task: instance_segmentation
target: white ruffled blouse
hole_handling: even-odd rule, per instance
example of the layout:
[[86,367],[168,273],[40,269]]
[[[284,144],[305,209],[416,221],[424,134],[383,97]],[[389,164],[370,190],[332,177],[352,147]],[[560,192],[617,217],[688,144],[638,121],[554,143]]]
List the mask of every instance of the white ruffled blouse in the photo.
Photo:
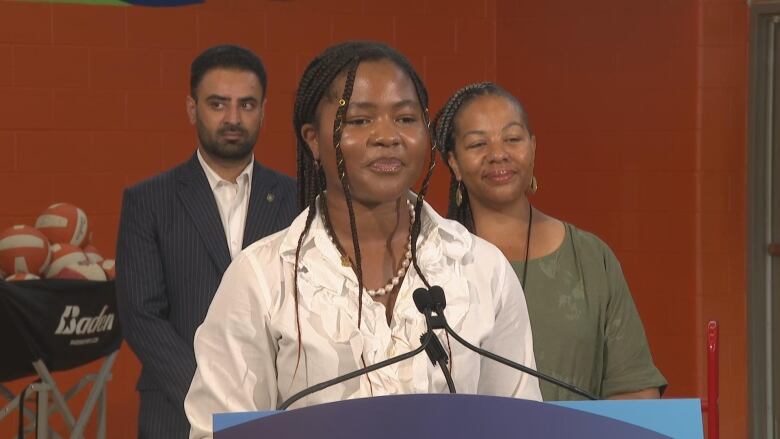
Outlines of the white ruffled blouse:
[[[418,347],[426,328],[424,316],[417,310],[411,297],[414,290],[425,285],[411,266],[401,284],[390,325],[386,322],[386,308],[363,292],[362,324],[358,327],[357,279],[351,268],[342,266],[339,252],[329,239],[319,214],[315,218],[300,251],[298,286],[299,291],[300,357],[296,324],[293,278],[296,246],[308,212],[301,213],[289,228],[256,242],[239,254],[226,271],[205,319],[195,334],[194,347],[198,367],[185,401],[185,409],[192,427],[191,438],[210,437],[213,413],[276,409],[284,400],[303,389],[365,366],[376,363]],[[445,315],[451,327],[468,342],[535,369],[530,323],[522,288],[508,261],[496,247],[473,235],[456,222],[442,218],[426,202],[417,253],[418,264],[431,285],[441,285],[447,297]],[[417,356],[307,396],[293,404],[293,408],[353,398],[410,393],[447,393],[446,381],[438,366],[433,366],[425,352]],[[484,394],[542,400],[537,379],[481,357],[436,330],[443,346],[451,349],[450,369],[458,393]]]

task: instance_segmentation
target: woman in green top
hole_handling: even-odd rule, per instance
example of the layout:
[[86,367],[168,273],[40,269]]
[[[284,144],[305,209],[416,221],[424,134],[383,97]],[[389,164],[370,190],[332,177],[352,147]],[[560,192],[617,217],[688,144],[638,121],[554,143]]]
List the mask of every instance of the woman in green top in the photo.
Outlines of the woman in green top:
[[[536,141],[522,104],[507,91],[492,83],[471,84],[456,92],[434,120],[436,140],[451,171],[450,199],[448,217],[459,221],[472,232],[496,245],[511,262],[523,286],[530,315],[536,361],[540,371],[576,386],[602,398],[658,398],[666,385],[666,381],[653,362],[642,324],[617,259],[607,245],[594,235],[548,215],[532,207],[526,194],[536,192],[537,185],[533,170]],[[544,400],[582,399],[578,395],[540,380]]]

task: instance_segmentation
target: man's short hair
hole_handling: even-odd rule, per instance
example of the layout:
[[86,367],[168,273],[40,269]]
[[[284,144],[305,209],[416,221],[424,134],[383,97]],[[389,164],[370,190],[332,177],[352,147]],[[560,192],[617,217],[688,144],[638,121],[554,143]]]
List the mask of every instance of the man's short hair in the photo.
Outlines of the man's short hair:
[[267,90],[267,74],[264,66],[260,58],[251,51],[243,47],[228,44],[224,45],[219,45],[208,48],[194,59],[191,65],[190,92],[193,99],[196,99],[196,90],[206,73],[215,68],[229,69],[252,72],[256,75],[262,87],[262,98],[264,98]]

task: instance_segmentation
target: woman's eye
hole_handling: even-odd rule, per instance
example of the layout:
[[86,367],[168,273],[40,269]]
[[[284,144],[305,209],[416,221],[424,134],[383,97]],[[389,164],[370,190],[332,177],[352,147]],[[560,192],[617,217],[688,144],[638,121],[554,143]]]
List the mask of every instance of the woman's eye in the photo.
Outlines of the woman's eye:
[[418,120],[417,117],[413,116],[403,116],[397,119],[401,123],[406,124],[410,124],[414,123]]
[[521,137],[511,137],[506,140],[506,141],[510,143],[518,143],[523,141],[524,139]]
[[480,142],[476,142],[468,144],[467,147],[469,149],[482,147],[482,146],[486,145],[486,142],[482,141],[478,141]]
[[365,118],[351,118],[353,119],[348,119],[346,123],[349,125],[354,125],[358,126],[365,125],[369,123],[369,119]]

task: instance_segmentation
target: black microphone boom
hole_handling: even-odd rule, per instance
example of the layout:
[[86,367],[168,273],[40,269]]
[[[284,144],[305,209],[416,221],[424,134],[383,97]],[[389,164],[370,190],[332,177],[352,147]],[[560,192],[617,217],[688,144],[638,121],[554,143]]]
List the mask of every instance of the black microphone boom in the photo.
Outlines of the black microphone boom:
[[429,342],[426,347],[426,352],[434,365],[438,364],[441,369],[446,381],[450,393],[453,394],[457,392],[451,374],[447,365],[448,357],[446,352],[440,342],[438,338],[434,333],[432,319],[430,309],[425,314],[428,331],[423,335],[421,335],[421,342],[424,337],[429,337]]
[[[374,364],[304,389],[288,398],[278,406],[278,410],[284,410],[297,401],[309,395],[332,386],[407,359],[415,356],[425,350],[434,364],[438,363],[441,367],[451,393],[455,393],[454,383],[446,366],[447,356],[445,352],[442,359],[437,353],[445,351],[436,336],[432,331],[434,323],[431,318],[433,303],[427,290],[419,287],[413,294],[414,300],[417,307],[426,317],[428,331],[421,336],[421,346],[413,350]],[[439,346],[430,347],[433,342]],[[418,303],[419,299],[423,301]]]
[[278,410],[285,410],[295,402],[304,397],[319,391],[361,375],[369,373],[379,369],[415,356],[425,350],[431,339],[435,337],[434,333],[430,332],[424,335],[421,346],[413,350],[363,368],[358,369],[354,371],[327,381],[315,385],[307,388],[297,393],[290,397],[278,406]]
[[505,365],[561,387],[583,397],[593,400],[599,400],[595,396],[571,384],[562,381],[538,371],[472,345],[457,334],[449,325],[443,313],[443,311],[446,306],[446,299],[443,289],[439,286],[432,286],[427,293],[428,298],[420,298],[427,305],[429,302],[437,314],[434,327],[441,327],[449,334],[464,346],[478,354]]
[[445,378],[450,393],[456,393],[453,379],[447,366],[448,356],[437,336],[433,333],[433,329],[441,328],[437,317],[432,317],[433,303],[432,296],[427,289],[420,287],[413,292],[413,300],[418,310],[425,316],[427,331],[425,334],[421,335],[421,339],[430,334],[432,337],[426,349],[426,351],[432,363],[439,365]]

